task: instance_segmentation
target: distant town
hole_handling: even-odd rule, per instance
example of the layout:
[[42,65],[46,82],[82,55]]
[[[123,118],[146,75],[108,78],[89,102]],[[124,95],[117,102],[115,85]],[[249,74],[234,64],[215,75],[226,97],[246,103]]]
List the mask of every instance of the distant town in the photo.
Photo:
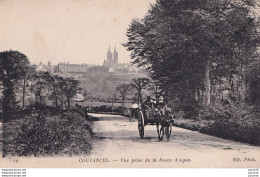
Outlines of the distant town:
[[[106,56],[108,56],[104,60],[103,65],[89,65],[86,63],[78,64],[68,63],[70,62],[64,63],[64,62],[53,65],[50,60],[46,63],[40,62],[34,66],[36,73],[49,73],[51,78],[52,77],[72,78],[80,81],[80,88],[77,92],[72,99],[72,101],[80,102],[85,100],[94,101],[108,102],[111,102],[111,100],[118,101],[120,100],[119,96],[114,96],[112,99],[111,95],[115,92],[117,88],[120,84],[129,83],[135,78],[141,77],[145,77],[144,72],[139,68],[135,66],[130,63],[119,63],[119,55],[115,46],[112,54],[111,50],[109,45]],[[16,96],[16,100],[19,106],[26,105],[30,107],[37,101],[37,96],[35,96],[35,90],[34,85],[39,84],[37,79],[29,79],[24,86],[23,81],[17,82],[17,87],[15,87]],[[41,101],[48,105],[52,105],[53,104],[48,98],[52,96],[52,90],[48,87],[41,87],[40,95]],[[60,100],[61,104],[65,104],[66,100]],[[126,98],[128,101],[133,99],[130,96]],[[2,92],[0,92],[0,99],[2,96]],[[89,101],[87,105],[92,105]]]
[[52,65],[50,59],[47,64],[40,62],[36,66],[36,70],[39,71],[47,71],[51,73],[52,74],[58,75],[64,77],[70,77],[79,78],[83,76],[90,68],[93,70],[101,70],[104,72],[111,73],[116,75],[127,74],[131,74],[138,73],[140,69],[139,68],[134,66],[130,63],[119,63],[119,56],[115,46],[113,53],[111,52],[110,45],[107,52],[107,58],[104,60],[103,65],[89,65],[86,63],[79,64],[75,64],[67,62],[68,63],[63,63],[63,62],[56,65]]

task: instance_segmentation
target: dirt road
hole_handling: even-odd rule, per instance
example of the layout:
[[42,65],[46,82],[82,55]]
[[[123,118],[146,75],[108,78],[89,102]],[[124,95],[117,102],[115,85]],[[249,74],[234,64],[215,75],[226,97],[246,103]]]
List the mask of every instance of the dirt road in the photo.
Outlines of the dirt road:
[[223,139],[180,128],[173,127],[172,135],[169,142],[165,141],[159,142],[157,139],[156,126],[145,126],[145,138],[140,140],[137,128],[137,121],[133,122],[129,122],[129,119],[121,116],[117,116],[96,114],[90,114],[90,116],[99,118],[99,121],[95,121],[93,129],[95,133],[95,139],[93,145],[93,151],[90,158],[103,158],[108,159],[110,163],[102,163],[103,167],[126,167],[202,167],[242,167],[246,168],[253,167],[260,167],[260,149],[259,147]]

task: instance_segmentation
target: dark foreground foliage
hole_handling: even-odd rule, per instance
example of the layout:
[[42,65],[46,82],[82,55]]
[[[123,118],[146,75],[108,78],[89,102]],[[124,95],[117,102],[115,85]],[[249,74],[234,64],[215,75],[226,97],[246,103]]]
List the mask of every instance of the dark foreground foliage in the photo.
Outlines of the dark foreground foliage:
[[260,121],[259,119],[245,118],[244,119],[240,118],[239,119],[231,118],[233,119],[222,120],[218,120],[206,127],[205,127],[200,130],[202,133],[206,133],[212,135],[224,138],[251,144],[256,145],[260,145]]
[[73,111],[64,111],[60,117],[53,117],[47,118],[39,116],[40,117],[25,120],[17,131],[15,140],[14,138],[16,155],[23,156],[42,156],[65,155],[69,156],[73,155],[86,154],[90,152],[91,148],[91,141],[93,134],[90,123],[82,116],[80,114]]
[[175,125],[180,127],[185,128],[207,134],[223,138],[237,141],[254,145],[260,145],[260,113],[256,109],[258,108],[253,107],[249,107],[244,104],[239,103],[235,103],[229,100],[225,100],[221,102],[203,109],[200,113],[200,117],[196,119],[178,119],[175,121]]
[[244,105],[245,104],[238,105],[240,104],[236,105],[229,104],[225,106],[220,108],[221,107],[214,108],[216,109],[211,109],[211,113],[210,114],[215,121],[200,129],[201,132],[220,137],[233,140],[251,144],[256,145],[260,145],[260,113],[255,110],[255,108],[250,108]]

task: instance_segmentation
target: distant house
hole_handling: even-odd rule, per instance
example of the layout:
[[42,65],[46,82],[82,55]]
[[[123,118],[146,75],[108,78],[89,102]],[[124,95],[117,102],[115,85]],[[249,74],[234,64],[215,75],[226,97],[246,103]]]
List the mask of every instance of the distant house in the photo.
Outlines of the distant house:
[[62,72],[63,73],[83,73],[87,72],[87,66],[88,68],[87,64],[75,64],[63,63],[59,63],[58,66],[58,71]]
[[52,66],[50,61],[46,64],[48,65],[46,65],[41,62],[36,66],[36,71],[42,71],[46,72],[53,73],[54,67],[55,66]]
[[72,100],[74,101],[81,102],[79,101],[84,101],[84,96],[81,94],[79,93],[75,95]]

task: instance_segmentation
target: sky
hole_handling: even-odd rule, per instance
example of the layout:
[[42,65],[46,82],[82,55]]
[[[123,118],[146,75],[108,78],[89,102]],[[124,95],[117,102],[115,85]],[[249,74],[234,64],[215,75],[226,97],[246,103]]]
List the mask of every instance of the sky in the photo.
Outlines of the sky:
[[130,61],[130,54],[122,44],[126,42],[127,38],[125,34],[130,23],[133,18],[142,18],[148,10],[151,2],[153,4],[156,0],[0,0],[0,51],[11,50],[17,50],[25,54],[31,63],[36,64],[40,62],[46,63],[50,60],[52,64],[57,64],[60,62],[67,62],[75,64],[79,64],[84,63],[101,65],[106,57],[106,53],[110,45],[112,53],[116,45],[119,56],[119,63],[125,63]]

